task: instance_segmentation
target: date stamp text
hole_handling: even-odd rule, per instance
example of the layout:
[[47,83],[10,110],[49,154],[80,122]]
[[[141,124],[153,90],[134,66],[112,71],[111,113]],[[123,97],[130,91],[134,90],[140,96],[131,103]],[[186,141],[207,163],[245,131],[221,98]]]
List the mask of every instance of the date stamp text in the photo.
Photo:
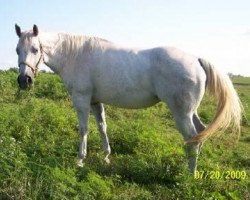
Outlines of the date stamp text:
[[222,171],[218,170],[208,171],[196,170],[194,176],[195,179],[224,179],[228,180],[229,179],[233,179],[238,180],[245,179],[247,178],[247,174],[246,171],[242,170],[228,170]]

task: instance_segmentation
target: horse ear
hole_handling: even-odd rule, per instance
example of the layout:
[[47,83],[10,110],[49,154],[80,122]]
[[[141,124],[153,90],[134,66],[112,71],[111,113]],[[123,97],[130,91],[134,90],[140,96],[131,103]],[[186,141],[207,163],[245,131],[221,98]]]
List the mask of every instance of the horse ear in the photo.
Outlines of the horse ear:
[[21,29],[16,23],[15,25],[15,29],[16,33],[19,38],[21,37]]
[[33,32],[34,36],[37,36],[39,32],[38,29],[37,25],[34,25],[33,28]]

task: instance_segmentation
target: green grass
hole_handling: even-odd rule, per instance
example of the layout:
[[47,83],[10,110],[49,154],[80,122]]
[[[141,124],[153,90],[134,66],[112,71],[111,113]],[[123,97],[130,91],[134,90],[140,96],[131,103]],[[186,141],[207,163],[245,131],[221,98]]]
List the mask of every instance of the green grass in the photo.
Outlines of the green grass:
[[[250,171],[250,123],[246,118],[250,119],[250,110],[249,106],[250,100],[250,78],[235,77],[236,87],[245,108],[245,116],[242,125],[242,133],[238,142],[229,131],[207,141],[204,145],[198,163],[198,169],[200,173],[204,172],[203,178],[195,179],[190,175],[187,169],[187,163],[184,152],[184,142],[176,129],[170,112],[162,102],[148,109],[136,110],[127,110],[106,106],[108,130],[112,152],[110,165],[105,164],[100,138],[92,115],[89,124],[88,153],[85,166],[81,168],[76,167],[76,161],[79,141],[77,119],[70,99],[59,77],[53,74],[45,73],[40,73],[32,90],[18,92],[16,80],[17,75],[14,70],[0,72],[0,199],[102,199],[112,199],[116,200],[123,199],[182,199],[234,199],[250,199],[249,189],[250,185],[249,179]],[[199,113],[205,124],[212,120],[215,105],[207,96],[203,101]],[[241,178],[232,179],[235,171],[246,173],[246,177],[241,174]],[[212,177],[216,173],[224,173],[224,178]],[[233,174],[226,179],[225,175],[230,172]]]

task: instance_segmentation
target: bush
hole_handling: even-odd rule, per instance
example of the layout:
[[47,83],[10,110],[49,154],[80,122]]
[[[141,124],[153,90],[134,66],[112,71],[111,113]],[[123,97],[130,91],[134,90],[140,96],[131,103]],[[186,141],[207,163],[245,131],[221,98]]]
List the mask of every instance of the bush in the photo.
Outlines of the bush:
[[[88,154],[84,168],[77,168],[76,161],[79,140],[77,124],[77,118],[68,95],[59,77],[52,73],[40,73],[33,88],[27,91],[17,91],[17,71],[12,69],[8,71],[0,71],[0,199],[54,199],[112,199],[116,200],[125,199],[139,199],[143,200],[158,199],[250,199],[248,188],[250,184],[248,178],[249,172],[249,147],[250,129],[246,119],[242,127],[242,137],[237,145],[232,145],[232,137],[226,134],[208,141],[204,145],[203,150],[199,158],[198,169],[207,172],[215,170],[222,172],[228,170],[246,171],[247,175],[245,179],[217,179],[205,178],[196,180],[188,173],[187,164],[183,148],[184,144],[182,138],[176,129],[171,113],[162,102],[151,108],[140,110],[127,110],[106,106],[108,130],[112,151],[110,166],[103,162],[104,155],[102,151],[100,138],[94,118],[90,116],[88,142]],[[215,102],[211,102],[208,96],[206,96],[199,111],[203,120],[207,123],[211,121],[215,107]],[[250,99],[249,89],[244,78],[245,86],[239,85],[238,90],[245,95],[240,96],[244,105],[247,118],[250,113],[248,103]]]

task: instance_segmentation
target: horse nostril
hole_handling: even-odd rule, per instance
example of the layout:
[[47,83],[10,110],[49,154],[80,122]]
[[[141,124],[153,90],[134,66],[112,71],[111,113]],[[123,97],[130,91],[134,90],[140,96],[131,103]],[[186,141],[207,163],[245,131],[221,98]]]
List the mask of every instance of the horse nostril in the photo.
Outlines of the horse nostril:
[[17,81],[19,85],[21,84],[20,77],[21,76],[18,76]]
[[33,81],[31,77],[26,75],[25,76],[19,75],[17,79],[18,84],[21,89],[25,89],[29,86],[32,85]]
[[26,75],[26,79],[28,84],[32,84],[32,82],[33,82],[31,77],[27,76]]

